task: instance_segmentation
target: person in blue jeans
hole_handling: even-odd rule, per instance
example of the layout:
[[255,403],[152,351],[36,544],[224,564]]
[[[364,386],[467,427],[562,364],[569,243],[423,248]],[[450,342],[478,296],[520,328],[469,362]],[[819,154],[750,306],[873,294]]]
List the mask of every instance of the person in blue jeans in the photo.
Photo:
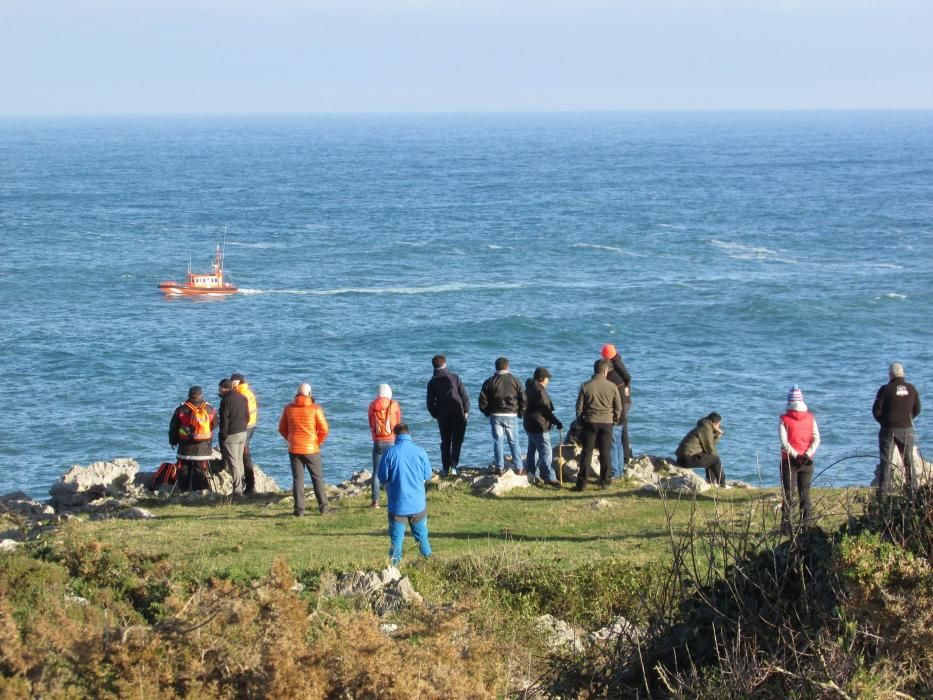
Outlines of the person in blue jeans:
[[378,475],[387,492],[388,526],[390,541],[390,561],[393,566],[399,565],[402,557],[406,523],[419,546],[421,557],[430,557],[432,552],[429,540],[425,488],[425,482],[432,478],[431,466],[426,452],[412,441],[407,423],[399,423],[394,429],[395,443],[384,452],[379,464]]
[[509,372],[509,360],[504,357],[498,357],[495,363],[496,372],[484,382],[479,398],[479,410],[489,418],[493,440],[495,468],[493,473],[501,474],[505,471],[504,441],[507,440],[510,448],[513,468],[517,471],[522,469],[517,427],[517,419],[523,415],[525,404],[525,395],[519,380]]
[[553,404],[549,396],[547,389],[552,375],[546,367],[537,367],[533,376],[526,381],[525,390],[527,403],[523,418],[523,423],[528,441],[526,467],[518,474],[537,474],[544,483],[551,485],[558,485],[551,478],[550,468],[552,456],[549,432],[553,426],[562,429],[562,424],[553,413]]

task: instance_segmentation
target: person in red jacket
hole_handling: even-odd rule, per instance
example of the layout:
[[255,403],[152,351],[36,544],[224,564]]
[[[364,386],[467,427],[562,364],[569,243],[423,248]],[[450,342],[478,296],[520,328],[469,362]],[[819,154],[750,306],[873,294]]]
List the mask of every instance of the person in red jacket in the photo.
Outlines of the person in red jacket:
[[294,516],[303,516],[305,507],[304,486],[304,468],[309,470],[315,495],[321,514],[329,514],[331,510],[328,505],[325,481],[323,477],[320,447],[329,434],[329,427],[322,408],[313,400],[310,384],[302,383],[299,387],[294,401],[284,407],[278,427],[279,433],[287,440],[290,463],[293,479]]
[[392,400],[392,388],[387,384],[380,384],[377,389],[377,397],[370,403],[368,411],[368,419],[373,442],[372,457],[373,464],[371,508],[379,508],[380,481],[378,475],[379,464],[383,453],[395,443],[394,428],[402,422],[402,416],[399,402]]
[[779,419],[779,433],[781,448],[782,517],[782,533],[790,534],[795,495],[795,488],[799,497],[801,524],[806,527],[812,524],[812,514],[810,496],[810,489],[814,469],[813,456],[820,444],[820,435],[816,420],[804,402],[802,392],[795,383],[788,392],[786,412]]

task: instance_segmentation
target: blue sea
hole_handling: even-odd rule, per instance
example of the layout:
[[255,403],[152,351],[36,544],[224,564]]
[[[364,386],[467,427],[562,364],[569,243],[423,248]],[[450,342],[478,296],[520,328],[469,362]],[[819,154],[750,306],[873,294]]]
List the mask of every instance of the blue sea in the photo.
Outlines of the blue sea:
[[[868,483],[877,459],[877,429],[869,410],[891,360],[901,361],[922,395],[933,395],[933,113],[927,112],[731,113],[59,118],[0,119],[0,370],[4,406],[0,443],[0,492],[21,489],[40,497],[68,466],[130,455],[148,470],[173,457],[166,438],[170,414],[194,383],[214,394],[218,380],[236,370],[245,374],[260,399],[260,423],[253,444],[254,460],[286,487],[290,484],[285,444],[275,430],[281,410],[302,380],[310,382],[332,425],[324,451],[325,476],[335,481],[371,464],[366,410],[380,382],[391,384],[417,440],[439,464],[438,433],[423,404],[433,354],[442,353],[464,380],[474,403],[462,461],[479,467],[492,459],[489,427],[474,406],[482,382],[503,354],[523,381],[539,364],[550,368],[557,415],[569,424],[576,394],[605,342],[617,345],[633,377],[632,444],[636,453],[669,455],[698,418],[715,409],[725,417],[722,453],[728,477],[768,484],[777,482],[777,424],[789,385],[798,383],[820,424],[824,444],[816,456],[820,485]],[[183,277],[188,262],[205,271],[226,230],[226,272],[242,293],[216,300],[163,299],[157,283]],[[916,423],[922,445],[930,441],[927,413]]]

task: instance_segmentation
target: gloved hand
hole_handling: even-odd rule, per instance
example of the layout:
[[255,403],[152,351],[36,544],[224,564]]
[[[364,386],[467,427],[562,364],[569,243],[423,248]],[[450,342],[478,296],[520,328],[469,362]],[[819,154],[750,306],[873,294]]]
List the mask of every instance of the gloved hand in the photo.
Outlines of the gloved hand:
[[798,454],[795,460],[797,467],[802,468],[812,467],[813,463],[812,459],[805,454]]
[[555,419],[554,424],[555,427],[559,430],[563,430],[563,425],[560,421]]

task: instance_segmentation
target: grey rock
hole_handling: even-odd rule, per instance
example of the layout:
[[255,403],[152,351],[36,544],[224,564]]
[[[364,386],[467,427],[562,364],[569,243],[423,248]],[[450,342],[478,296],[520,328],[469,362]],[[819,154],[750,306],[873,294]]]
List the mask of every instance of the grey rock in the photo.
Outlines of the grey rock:
[[133,507],[120,511],[117,516],[119,519],[136,520],[146,520],[155,518],[155,516],[149,511],[145,509],[137,507]]
[[11,540],[21,542],[27,539],[26,533],[18,529],[11,529],[0,532],[0,541]]
[[598,499],[590,502],[590,508],[594,510],[602,510],[610,508],[614,505],[608,499]]
[[590,643],[597,643],[614,642],[620,638],[635,641],[638,637],[638,631],[636,627],[629,622],[626,618],[619,616],[614,619],[612,623],[608,626],[592,632],[588,636]]
[[11,539],[5,539],[0,542],[0,552],[13,552],[17,550],[22,544],[21,542]]
[[565,621],[548,614],[545,614],[535,618],[535,627],[544,634],[547,646],[552,651],[570,651],[574,653],[583,653],[584,647],[582,635],[573,627]]
[[54,514],[54,509],[49,505],[41,503],[31,498],[26,494],[21,491],[12,492],[0,497],[0,513],[30,517]]
[[86,467],[74,465],[51,487],[50,492],[54,505],[58,508],[68,508],[81,507],[94,500],[110,495],[118,495],[127,493],[127,485],[132,483],[135,476],[139,470],[139,466],[133,459],[120,458],[109,462],[96,462]]
[[400,628],[398,624],[392,623],[384,623],[379,626],[380,633],[386,636],[391,638],[395,636],[398,632]]
[[527,488],[531,486],[531,482],[527,475],[519,475],[511,470],[507,470],[503,474],[498,476],[490,474],[473,479],[472,485],[475,490],[480,491],[484,495],[495,497],[500,497],[517,488]]

